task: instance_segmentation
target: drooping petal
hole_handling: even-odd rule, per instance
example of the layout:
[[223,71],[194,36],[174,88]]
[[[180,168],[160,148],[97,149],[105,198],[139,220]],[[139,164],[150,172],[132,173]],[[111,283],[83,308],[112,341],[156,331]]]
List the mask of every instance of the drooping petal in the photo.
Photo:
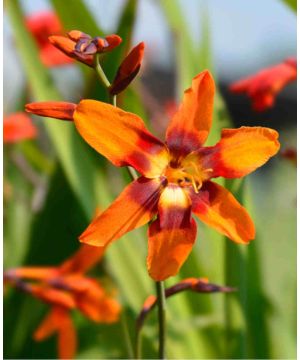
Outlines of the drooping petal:
[[190,194],[192,201],[192,210],[200,219],[202,221],[228,237],[235,242],[246,244],[255,237],[255,228],[252,220],[246,210],[234,197],[227,189],[213,182],[208,181],[203,184],[203,186],[198,194],[197,194],[191,189]]
[[213,101],[215,89],[213,78],[208,71],[203,71],[193,79],[191,88],[190,88],[185,91],[183,101],[179,109],[175,114],[170,123],[167,130],[166,139],[167,144],[172,153],[175,157],[182,157],[195,150],[201,146],[206,140],[211,127],[213,110]]
[[102,287],[95,281],[89,279],[89,285],[86,290],[76,294],[76,303],[78,308],[82,313],[93,321],[98,322],[110,323],[114,322],[118,320],[121,308],[119,303],[114,299],[106,294]]
[[59,312],[55,310],[59,308],[52,307],[54,308],[46,315],[46,316],[35,331],[33,335],[33,337],[35,341],[41,341],[47,338],[57,331],[59,322],[60,321]]
[[189,197],[182,188],[176,185],[170,184],[164,190],[161,195],[159,202],[159,214],[157,219],[150,225],[148,235],[148,250],[147,265],[150,276],[157,281],[161,281],[171,276],[176,275],[190,253],[196,237],[196,226],[195,222],[191,217],[191,202]]
[[54,118],[64,120],[73,121],[73,115],[76,108],[76,104],[65,102],[37,102],[35,103],[30,103],[25,105],[25,110],[30,113],[41,116]]
[[40,56],[41,60],[45,66],[49,67],[67,65],[71,64],[75,61],[74,60],[66,55],[61,51],[50,43],[47,44],[40,49]]
[[110,207],[96,218],[88,227],[80,237],[80,241],[90,245],[99,246],[103,247],[112,241],[117,239],[129,231],[141,226],[150,221],[157,211],[157,205],[160,193],[166,181],[162,178],[148,179],[140,177],[125,188],[116,200],[112,203]]
[[132,166],[145,176],[150,177],[160,175],[168,164],[169,156],[167,149],[163,143],[148,132],[143,122],[137,115],[127,112],[108,104],[93,100],[83,100],[78,104],[74,113],[74,120],[77,129],[87,143],[117,166]]
[[60,320],[60,325],[58,335],[58,353],[60,359],[72,359],[75,357],[77,345],[77,337],[76,330],[73,323],[70,313],[65,311],[64,313],[61,313]]
[[33,336],[35,341],[41,341],[47,338],[56,332],[58,333],[58,354],[60,359],[73,359],[75,356],[77,344],[77,340],[76,331],[71,318],[69,311],[63,308],[59,307],[54,307],[50,313],[46,317],[42,322],[35,332]]
[[277,131],[268,128],[260,127],[242,127],[238,129],[225,129],[222,131],[221,140],[213,147],[206,149],[207,157],[205,160],[207,166],[213,169],[212,177],[216,177],[221,176],[227,178],[237,178],[245,176],[264,164],[273,156],[277,153],[280,147],[278,140],[278,135]]
[[30,117],[26,114],[22,112],[16,112],[4,117],[3,126],[3,143],[16,143],[23,140],[34,139],[37,135],[37,129],[33,124]]
[[75,308],[75,302],[72,295],[71,295],[65,291],[61,290],[57,290],[50,287],[48,287],[41,285],[34,285],[26,284],[27,291],[37,298],[49,304],[54,305],[58,305],[70,309]]

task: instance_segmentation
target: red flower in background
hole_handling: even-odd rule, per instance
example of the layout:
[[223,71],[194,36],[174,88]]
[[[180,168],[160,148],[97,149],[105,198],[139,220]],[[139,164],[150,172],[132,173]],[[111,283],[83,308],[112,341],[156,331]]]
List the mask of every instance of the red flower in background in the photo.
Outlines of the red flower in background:
[[252,106],[255,111],[263,111],[273,106],[277,95],[287,84],[297,79],[297,63],[295,58],[289,58],[283,62],[274,66],[266,68],[251,76],[233,83],[229,88],[232,93],[245,93],[252,99]]
[[16,112],[4,117],[3,126],[3,143],[15,143],[20,141],[25,140],[36,138],[37,134],[37,129],[33,124],[31,118],[26,114],[22,112]]
[[4,272],[4,276],[5,282],[10,284],[21,290],[26,292],[48,304],[52,307],[50,312],[42,322],[34,334],[35,341],[41,341],[55,333],[58,333],[58,351],[60,359],[69,359],[75,356],[77,344],[77,338],[70,311],[74,309],[78,309],[82,313],[91,320],[95,322],[110,323],[117,321],[120,313],[120,305],[114,298],[107,294],[99,282],[83,274],[96,264],[103,255],[105,248],[95,248],[87,245],[83,245],[76,254],[66,261],[61,266],[55,267],[25,267],[8,270]]
[[59,20],[55,13],[48,11],[50,12],[39,12],[29,16],[26,19],[26,25],[28,29],[34,37],[39,47],[40,51],[40,56],[41,60],[45,66],[49,67],[69,64],[73,62],[73,60],[54,47],[49,41],[48,36],[55,34],[60,34],[63,30]]

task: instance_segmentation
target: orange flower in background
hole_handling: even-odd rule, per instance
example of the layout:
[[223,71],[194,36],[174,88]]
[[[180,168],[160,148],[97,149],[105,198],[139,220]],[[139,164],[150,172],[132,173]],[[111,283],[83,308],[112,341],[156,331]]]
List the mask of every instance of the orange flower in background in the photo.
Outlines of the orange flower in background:
[[29,16],[26,19],[26,25],[28,29],[34,37],[39,47],[40,51],[40,56],[41,60],[45,66],[49,67],[69,64],[73,62],[73,60],[54,47],[49,41],[48,38],[50,35],[57,34],[61,34],[63,30],[61,25],[59,19],[55,13],[50,11],[46,12],[39,12]]
[[266,68],[251,76],[233,83],[229,88],[232,93],[245,93],[252,99],[252,106],[255,111],[263,111],[273,106],[278,93],[289,83],[296,80],[297,76],[297,64],[296,59],[290,58],[283,62],[272,67]]
[[117,73],[114,80],[111,85],[109,91],[111,95],[116,95],[123,91],[129,85],[139,72],[143,58],[144,54],[144,48],[145,46],[143,42],[141,42],[131,50],[129,54],[125,58],[118,69]]
[[10,143],[16,143],[20,141],[26,140],[33,139],[37,137],[37,129],[33,124],[31,118],[26,114],[22,112],[16,112],[4,117],[3,124],[3,141],[5,144]]
[[73,58],[89,66],[93,67],[94,63],[94,54],[99,53],[105,53],[111,51],[121,43],[122,39],[117,35],[109,35],[104,38],[98,37],[93,38],[89,35],[77,30],[73,30],[66,34],[69,37],[61,36],[56,36],[54,35],[49,37],[49,41],[60,51],[61,51],[66,55],[71,58]]
[[[176,274],[190,253],[196,238],[196,224],[192,216],[192,212],[202,221],[238,243],[246,244],[255,237],[254,224],[245,209],[227,189],[210,180],[221,176],[227,178],[237,178],[245,176],[264,164],[279,151],[278,133],[274,130],[262,127],[242,127],[238,129],[224,129],[221,134],[221,139],[215,146],[203,147],[212,125],[213,101],[215,90],[213,78],[207,70],[194,77],[191,88],[185,91],[182,104],[169,123],[165,144],[149,133],[141,119],[136,115],[102,102],[91,100],[81,100],[78,105],[62,103],[34,103],[26,106],[27,111],[49,117],[56,117],[58,108],[69,120],[73,119],[78,132],[93,148],[111,161],[115,166],[132,166],[141,174],[139,178],[128,185],[111,206],[94,220],[80,237],[80,241],[92,245],[102,247],[119,238],[126,233],[155,219],[149,226],[147,267],[150,275],[156,281],[163,280]],[[71,117],[69,109],[75,109]]]
[[[58,351],[60,359],[69,359],[75,357],[77,342],[77,338],[70,311],[76,308],[91,320],[96,322],[111,323],[117,321],[120,313],[120,305],[114,298],[108,295],[102,287],[100,283],[84,275],[84,273],[97,263],[104,253],[105,248],[97,248],[87,245],[83,245],[76,254],[66,261],[59,267],[26,267],[8,270],[4,272],[4,278],[6,282],[26,292],[48,304],[51,305],[52,309],[42,322],[34,334],[34,340],[41,341],[55,333],[58,333]],[[31,282],[24,282],[28,280]]]

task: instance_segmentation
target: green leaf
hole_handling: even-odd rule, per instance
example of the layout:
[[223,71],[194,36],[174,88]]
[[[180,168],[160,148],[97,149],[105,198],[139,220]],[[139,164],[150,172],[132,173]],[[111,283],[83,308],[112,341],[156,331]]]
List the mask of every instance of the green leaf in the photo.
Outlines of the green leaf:
[[297,0],[282,0],[285,4],[289,6],[292,10],[297,13]]

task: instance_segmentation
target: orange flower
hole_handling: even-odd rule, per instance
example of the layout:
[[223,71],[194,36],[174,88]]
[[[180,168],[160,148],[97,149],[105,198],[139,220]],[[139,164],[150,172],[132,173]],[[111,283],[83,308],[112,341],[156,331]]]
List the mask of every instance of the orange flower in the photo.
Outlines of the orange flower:
[[[74,357],[76,352],[77,337],[70,312],[73,309],[77,309],[92,321],[98,322],[111,323],[118,320],[120,309],[119,303],[113,298],[108,295],[99,283],[92,279],[85,276],[84,273],[97,263],[102,256],[105,248],[95,248],[88,245],[83,245],[76,254],[66,261],[59,267],[26,267],[8,270],[4,272],[4,277],[5,281],[41,300],[46,303],[51,305],[52,309],[34,333],[34,339],[40,342],[54,333],[58,333],[58,350],[60,359],[69,359]],[[23,280],[31,280],[27,283]]]
[[58,50],[49,42],[48,38],[50,35],[62,33],[62,27],[58,18],[55,13],[48,11],[50,12],[39,12],[32,15],[26,18],[26,25],[28,29],[34,37],[40,49],[40,56],[41,60],[45,66],[49,67],[61,65],[65,65],[69,64],[74,61],[68,57]]
[[89,35],[77,30],[72,30],[67,34],[68,38],[64,36],[50,36],[49,41],[58,49],[68,56],[68,57],[73,58],[89,66],[93,67],[93,55],[96,53],[103,53],[108,52],[112,50],[120,44],[122,40],[118,35],[109,35],[104,38],[98,37],[93,38]]
[[257,111],[263,111],[273,106],[277,94],[289,83],[297,79],[297,66],[296,59],[290,58],[279,64],[268,68],[266,68],[251,76],[233,83],[230,87],[230,91],[234,93],[245,93],[251,98],[253,109]]
[[113,82],[111,85],[109,90],[112,95],[116,95],[123,91],[129,85],[139,72],[144,53],[144,44],[145,43],[141,42],[131,50],[131,51],[125,58],[118,69],[117,73]]
[[37,135],[37,130],[33,124],[30,117],[26,114],[22,112],[17,112],[4,117],[3,126],[3,143],[16,143],[23,140],[34,139]]
[[[207,147],[203,146],[211,127],[213,110],[214,82],[209,71],[204,71],[194,78],[191,87],[185,92],[182,104],[171,120],[167,130],[165,144],[150,134],[139,117],[108,104],[92,100],[83,100],[77,105],[73,115],[75,126],[83,138],[96,150],[117,166],[132,166],[141,174],[139,178],[128,185],[111,206],[94,220],[80,237],[80,241],[92,245],[102,247],[119,238],[126,233],[155,219],[149,226],[149,234],[147,266],[150,276],[158,282],[176,274],[190,253],[196,238],[196,224],[191,216],[192,212],[200,219],[237,243],[246,244],[255,237],[255,228],[250,216],[229,191],[210,180],[217,177],[236,178],[245,176],[264,164],[270,157],[276,154],[279,148],[278,133],[272,129],[260,127],[242,127],[238,129],[223,129],[221,139],[215,146]],[[56,116],[52,109],[57,107],[57,103],[34,103],[26,106],[27,111],[38,114],[47,112],[47,116]]]

